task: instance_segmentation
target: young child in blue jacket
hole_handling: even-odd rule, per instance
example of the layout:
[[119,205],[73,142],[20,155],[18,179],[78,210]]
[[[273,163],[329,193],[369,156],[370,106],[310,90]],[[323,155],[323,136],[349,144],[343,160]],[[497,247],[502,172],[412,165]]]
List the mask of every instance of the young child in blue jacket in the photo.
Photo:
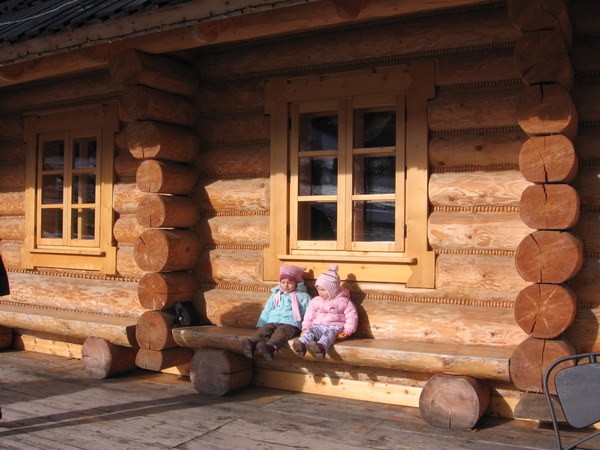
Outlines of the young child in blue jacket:
[[299,335],[304,315],[311,298],[307,291],[303,281],[303,273],[307,268],[284,264],[280,268],[280,284],[272,289],[272,293],[267,301],[257,322],[257,331],[253,337],[244,339],[242,343],[243,354],[248,358],[252,358],[256,349],[268,360],[272,360],[278,349],[287,345],[288,340]]

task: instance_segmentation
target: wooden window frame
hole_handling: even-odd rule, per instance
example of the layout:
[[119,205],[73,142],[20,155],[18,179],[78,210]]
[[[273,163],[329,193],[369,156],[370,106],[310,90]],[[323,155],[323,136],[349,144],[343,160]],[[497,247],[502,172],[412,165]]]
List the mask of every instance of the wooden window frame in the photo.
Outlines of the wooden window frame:
[[[107,274],[116,274],[116,249],[112,235],[114,221],[112,203],[114,172],[114,134],[119,130],[118,107],[115,103],[89,108],[35,114],[25,118],[26,168],[25,207],[25,237],[22,249],[22,268],[53,268],[96,271]],[[71,240],[67,237],[61,239],[41,238],[39,231],[39,219],[41,206],[38,201],[41,190],[39,179],[40,173],[39,148],[43,138],[53,136],[63,136],[72,139],[82,134],[95,136],[97,140],[97,152],[95,230],[95,238],[91,240]]]
[[[265,111],[271,118],[270,233],[270,246],[264,253],[264,280],[277,280],[280,263],[304,265],[316,276],[327,269],[332,262],[340,265],[340,275],[343,279],[364,281],[405,283],[407,287],[435,288],[435,254],[428,246],[427,221],[429,212],[428,193],[428,146],[427,103],[435,94],[433,62],[406,66],[378,68],[373,70],[294,78],[280,78],[268,80],[265,89]],[[293,232],[289,225],[295,216],[291,204],[296,196],[291,194],[295,176],[291,150],[290,126],[293,114],[291,105],[303,102],[323,102],[350,98],[358,101],[362,98],[391,95],[403,97],[405,108],[404,160],[396,162],[405,164],[404,183],[396,187],[396,194],[405,196],[403,215],[404,242],[392,251],[371,251],[366,248],[318,250],[292,248]]]

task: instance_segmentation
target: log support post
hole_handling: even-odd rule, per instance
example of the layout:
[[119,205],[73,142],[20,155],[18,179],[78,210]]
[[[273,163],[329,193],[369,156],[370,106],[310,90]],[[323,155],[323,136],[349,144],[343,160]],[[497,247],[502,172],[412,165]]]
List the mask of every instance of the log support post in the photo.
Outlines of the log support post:
[[85,341],[82,348],[82,360],[85,371],[90,377],[102,379],[129,372],[136,368],[135,359],[138,348],[119,346],[111,343],[105,339],[93,337],[89,337]]
[[243,388],[249,384],[252,378],[252,374],[253,370],[252,361],[239,354],[227,350],[203,348],[195,351],[190,367],[190,377],[192,384],[196,391],[204,395],[217,396],[223,396],[235,391]]
[[[579,220],[579,194],[570,184],[577,172],[577,159],[572,142],[578,132],[578,113],[570,93],[573,83],[573,68],[568,54],[572,41],[572,28],[568,14],[567,0],[539,0],[532,2],[509,0],[507,6],[510,19],[522,35],[515,48],[515,64],[525,86],[519,98],[517,122],[530,138],[520,147],[519,164],[522,176],[533,185],[524,190],[519,205],[522,220],[528,227],[537,229],[522,240],[515,254],[515,264],[521,277],[532,284],[520,292],[515,304],[515,318],[520,327],[530,336],[513,351],[509,364],[511,378],[516,387],[530,393],[541,393],[543,376],[548,366],[558,358],[574,354],[577,350],[562,335],[574,322],[577,306],[576,295],[563,284],[581,269],[583,261],[583,245],[581,240],[569,231]],[[517,406],[521,418],[536,419],[533,408],[525,402],[531,396],[522,396],[523,406]],[[554,388],[551,380],[551,393]]]
[[194,165],[199,149],[199,140],[193,129],[198,114],[191,100],[198,88],[198,78],[193,67],[161,55],[149,54],[130,49],[113,56],[108,64],[113,83],[124,86],[120,104],[121,115],[127,124],[121,133],[121,143],[139,163],[135,173],[137,188],[146,194],[138,203],[136,218],[143,230],[134,243],[134,257],[139,268],[148,273],[142,277],[138,286],[139,303],[147,310],[140,318],[136,327],[136,336],[141,348],[134,359],[139,367],[156,371],[190,361],[191,354],[188,349],[177,348],[172,336],[172,331],[176,318],[172,309],[177,301],[192,301],[199,284],[189,273],[196,263],[201,251],[201,244],[195,232],[191,230],[200,218],[199,210],[190,197],[198,180]]
[[439,373],[433,376],[424,386],[419,399],[419,407],[422,418],[430,425],[436,427],[457,430],[464,430],[474,428],[477,422],[487,409],[490,401],[490,393],[489,386],[484,381],[468,376],[463,376]]

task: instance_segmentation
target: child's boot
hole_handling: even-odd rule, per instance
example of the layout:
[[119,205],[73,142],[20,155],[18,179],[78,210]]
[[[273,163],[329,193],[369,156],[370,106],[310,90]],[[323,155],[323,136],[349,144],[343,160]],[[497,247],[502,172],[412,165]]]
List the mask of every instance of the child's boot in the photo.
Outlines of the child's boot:
[[245,338],[242,342],[242,348],[244,356],[250,359],[252,359],[255,351],[256,349],[257,342],[249,338]]
[[305,356],[306,352],[306,346],[299,340],[297,339],[293,341],[292,346],[293,350],[298,357],[302,358]]
[[275,347],[272,345],[261,341],[257,343],[256,348],[263,356],[266,360],[273,360],[275,352]]
[[314,356],[319,359],[323,359],[325,356],[325,349],[323,345],[314,341],[310,341],[308,345],[308,351]]

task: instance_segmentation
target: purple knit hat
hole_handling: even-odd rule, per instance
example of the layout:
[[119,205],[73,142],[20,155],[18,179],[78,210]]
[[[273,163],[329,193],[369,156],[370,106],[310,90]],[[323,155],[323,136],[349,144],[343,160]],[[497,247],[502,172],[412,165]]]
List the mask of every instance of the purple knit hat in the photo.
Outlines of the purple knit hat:
[[303,274],[306,269],[306,266],[301,267],[285,264],[280,265],[280,280],[284,278],[289,278],[299,283],[303,281]]
[[334,299],[341,289],[340,284],[340,279],[338,273],[338,264],[332,264],[329,269],[319,276],[316,281],[315,285],[320,288],[325,290],[329,295],[329,299]]

